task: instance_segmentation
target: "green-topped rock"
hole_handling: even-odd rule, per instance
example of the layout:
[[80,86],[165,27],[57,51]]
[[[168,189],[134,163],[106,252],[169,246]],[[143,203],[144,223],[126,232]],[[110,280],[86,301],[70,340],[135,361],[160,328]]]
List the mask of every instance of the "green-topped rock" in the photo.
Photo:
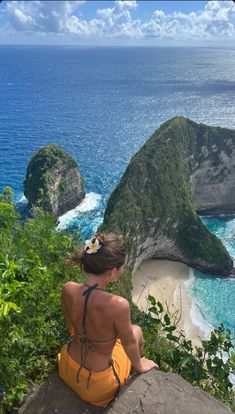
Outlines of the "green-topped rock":
[[137,268],[142,261],[149,258],[162,258],[184,262],[188,265],[204,272],[226,276],[230,274],[232,267],[232,260],[221,241],[203,225],[197,213],[235,214],[235,131],[223,128],[206,126],[181,117],[176,117],[163,124],[150,138],[132,159],[125,172],[120,182],[109,198],[102,228],[107,231],[114,231],[122,233],[128,242],[129,250],[129,264],[133,271]]
[[51,212],[56,219],[61,215],[74,208],[81,202],[85,195],[83,188],[83,180],[80,175],[79,168],[74,159],[70,156],[61,148],[57,145],[50,144],[45,146],[34,153],[28,165],[27,169],[26,178],[24,182],[24,193],[29,202],[30,207],[34,210],[37,207],[41,207],[46,211]]

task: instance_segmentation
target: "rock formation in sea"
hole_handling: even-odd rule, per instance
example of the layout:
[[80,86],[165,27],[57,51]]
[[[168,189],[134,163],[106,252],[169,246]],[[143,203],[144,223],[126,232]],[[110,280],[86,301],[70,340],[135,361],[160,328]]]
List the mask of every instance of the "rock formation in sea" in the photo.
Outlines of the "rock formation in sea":
[[235,130],[203,125],[181,117],[176,117],[163,124],[134,156],[130,162],[122,178],[108,200],[102,228],[107,231],[115,231],[124,235],[129,248],[129,264],[133,272],[142,261],[151,258],[163,258],[182,262],[203,272],[225,276],[230,274],[232,267],[232,260],[221,241],[205,227],[197,213],[203,214],[235,214]]
[[74,208],[81,202],[85,195],[83,187],[83,180],[81,177],[78,165],[73,158],[66,153],[62,148],[57,145],[50,144],[43,147],[34,153],[27,167],[26,178],[24,182],[24,193],[29,202],[29,205],[33,212],[36,206],[41,207],[46,211],[51,212],[56,219],[61,215]]

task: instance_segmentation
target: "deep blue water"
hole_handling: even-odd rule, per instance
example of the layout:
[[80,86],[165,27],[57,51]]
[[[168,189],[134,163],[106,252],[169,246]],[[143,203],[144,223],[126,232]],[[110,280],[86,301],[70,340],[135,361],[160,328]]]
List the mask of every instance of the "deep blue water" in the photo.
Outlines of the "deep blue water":
[[[61,220],[61,226],[78,227],[81,237],[89,237],[101,222],[107,199],[123,173],[131,158],[147,139],[163,122],[176,115],[188,117],[196,121],[222,127],[235,128],[235,50],[199,48],[103,48],[9,46],[0,46],[0,190],[9,184],[14,190],[16,202],[23,197],[23,185],[27,164],[34,151],[48,143],[57,143],[76,159],[79,164],[88,196],[78,210],[69,214]],[[234,317],[235,282],[218,279],[218,290],[213,279],[197,274],[192,289],[203,313],[212,324],[223,317],[228,326],[235,326]],[[234,255],[234,221],[213,220],[206,223],[225,241],[228,233],[232,235],[229,244],[230,253]],[[225,309],[230,309],[228,316]]]

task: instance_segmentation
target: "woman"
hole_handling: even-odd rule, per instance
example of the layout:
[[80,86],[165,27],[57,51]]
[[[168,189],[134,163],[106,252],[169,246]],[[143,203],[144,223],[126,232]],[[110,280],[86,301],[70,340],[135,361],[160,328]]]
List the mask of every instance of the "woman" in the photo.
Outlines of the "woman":
[[116,280],[123,274],[127,256],[126,249],[121,237],[111,234],[97,234],[93,239],[86,241],[85,246],[71,260],[73,264],[78,265],[88,274],[85,284],[78,284],[70,281],[64,284],[62,296],[62,306],[69,332],[73,336],[71,341],[63,346],[61,353],[58,355],[59,375],[80,397],[92,404],[99,406],[106,407],[126,381],[130,373],[131,367],[140,374],[158,366],[156,363],[143,357],[143,338],[141,328],[136,325],[132,325],[130,319],[130,310],[128,301],[120,296],[109,294],[106,290],[107,284]]

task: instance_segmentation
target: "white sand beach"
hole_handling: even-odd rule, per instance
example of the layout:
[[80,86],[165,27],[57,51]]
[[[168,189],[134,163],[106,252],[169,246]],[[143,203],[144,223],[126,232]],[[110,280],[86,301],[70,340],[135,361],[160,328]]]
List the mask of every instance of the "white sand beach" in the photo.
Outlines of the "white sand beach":
[[134,303],[136,303],[140,309],[146,311],[148,307],[147,298],[149,294],[153,296],[164,305],[169,307],[170,312],[180,311],[178,315],[180,319],[177,330],[182,330],[185,332],[187,339],[191,339],[194,346],[199,344],[199,339],[204,336],[202,331],[197,326],[193,325],[190,315],[190,311],[192,303],[190,295],[188,292],[187,285],[189,278],[189,267],[184,264],[177,262],[165,260],[147,260],[141,264],[138,269],[133,275],[133,289],[132,296]]

